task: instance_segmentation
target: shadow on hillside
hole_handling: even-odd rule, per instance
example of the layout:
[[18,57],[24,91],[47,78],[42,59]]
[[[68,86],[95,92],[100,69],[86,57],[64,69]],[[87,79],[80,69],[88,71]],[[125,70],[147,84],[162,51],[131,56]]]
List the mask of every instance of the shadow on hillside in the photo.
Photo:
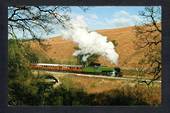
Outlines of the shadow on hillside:
[[92,94],[88,94],[83,91],[84,90],[76,89],[66,89],[62,87],[59,88],[55,90],[49,95],[46,98],[45,104],[48,105],[93,105],[91,106],[96,105],[148,105],[148,103],[144,101],[139,98],[137,98],[132,95],[125,95],[124,91],[114,90],[108,91],[108,92]]
[[95,106],[95,105],[99,106],[106,105],[159,105],[160,103],[159,101],[159,97],[155,97],[150,91],[146,90],[132,88],[126,87],[120,89],[116,89],[100,93],[89,94],[87,93],[82,89],[71,88],[67,88],[62,85],[56,88],[51,87],[53,86],[42,85],[41,81],[36,84],[29,85],[25,84],[26,85],[22,84],[21,86],[21,82],[14,82],[10,85],[9,92],[9,99],[8,104],[11,105],[86,105]]

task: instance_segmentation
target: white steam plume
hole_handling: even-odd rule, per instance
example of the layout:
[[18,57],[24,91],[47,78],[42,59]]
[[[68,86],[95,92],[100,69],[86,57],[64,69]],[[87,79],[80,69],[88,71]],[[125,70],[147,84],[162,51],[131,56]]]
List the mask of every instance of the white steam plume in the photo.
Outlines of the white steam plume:
[[89,56],[93,54],[97,54],[106,57],[108,60],[117,65],[118,63],[118,59],[119,55],[116,52],[114,48],[115,48],[112,42],[108,41],[107,42],[107,37],[100,34],[96,32],[89,32],[87,28],[87,26],[82,16],[77,16],[75,20],[71,20],[71,21],[65,23],[66,28],[62,30],[62,35],[64,38],[65,39],[70,39],[77,43],[80,50],[76,50],[73,54],[75,56],[79,55],[83,55],[85,56],[81,59],[84,61],[86,61]]

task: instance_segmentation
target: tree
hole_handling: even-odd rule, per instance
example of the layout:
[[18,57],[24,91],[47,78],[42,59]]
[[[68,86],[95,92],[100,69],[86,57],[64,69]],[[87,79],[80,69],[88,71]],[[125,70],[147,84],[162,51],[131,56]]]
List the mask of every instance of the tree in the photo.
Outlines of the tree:
[[[75,57],[77,58],[77,63],[83,65],[83,66],[89,66],[91,64],[95,63],[99,57],[100,55],[97,54],[80,54]],[[80,48],[78,46],[74,47],[75,50],[80,50]],[[84,60],[84,57],[87,57],[87,59],[86,60]],[[88,57],[87,56],[88,56]]]
[[154,81],[160,79],[161,77],[161,72],[162,68],[161,63],[162,65],[161,58],[161,41],[162,43],[161,36],[162,31],[161,26],[161,9],[160,7],[156,7],[152,6],[154,7],[145,7],[145,9],[144,10],[139,12],[139,15],[142,17],[142,21],[140,21],[140,25],[139,25],[135,27],[136,31],[137,42],[136,40],[137,49],[141,50],[142,48],[144,51],[144,55],[140,62],[138,63],[143,64],[148,68],[145,71],[147,74],[152,75],[152,79],[149,82],[143,81],[148,85]]
[[[31,38],[38,39],[38,31],[41,31],[48,34],[49,32],[53,32],[52,31],[51,25],[58,24],[59,24],[63,25],[64,21],[66,21],[70,19],[66,12],[70,11],[70,9],[69,7],[53,6],[45,7],[47,6],[19,6],[15,7],[9,7],[8,10],[8,32],[11,38],[15,36],[18,37],[20,36],[28,38],[28,34]],[[19,30],[20,34],[16,34]],[[62,13],[59,13],[60,12]]]
[[[9,95],[8,93],[9,99],[8,103],[13,105],[24,104],[30,104],[28,105],[35,104],[39,104],[42,100],[38,98],[37,93],[37,92],[40,88],[39,86],[30,84],[38,82],[33,76],[29,68],[29,63],[38,61],[38,57],[34,54],[27,44],[23,43],[24,40],[20,39],[25,37],[28,38],[29,36],[30,40],[32,38],[38,40],[36,41],[40,41],[38,37],[38,32],[36,31],[40,29],[43,30],[45,34],[46,33],[51,31],[50,27],[49,25],[53,23],[52,19],[56,19],[58,20],[54,22],[62,22],[63,18],[59,18],[59,15],[57,15],[56,10],[60,8],[56,7],[51,7],[53,8],[45,7],[21,6],[19,6],[15,7],[9,7],[8,10],[8,32],[9,36],[8,45],[8,54],[9,52],[8,59],[8,66],[9,78],[8,85]],[[32,81],[35,80],[34,82]]]
[[81,59],[83,63],[84,66],[88,66],[95,63],[99,57],[101,55],[95,54],[90,54],[87,59],[86,61],[85,61]]
[[44,91],[44,87],[42,83],[42,79],[35,76],[34,75],[29,68],[29,64],[32,62],[36,62],[40,59],[36,55],[26,43],[25,42],[27,41],[22,39],[25,38],[29,38],[28,40],[32,41],[33,40],[37,41],[42,45],[40,37],[40,33],[44,33],[49,34],[47,33],[52,32],[53,28],[52,25],[59,24],[65,27],[63,23],[71,18],[67,15],[67,12],[71,11],[70,7],[54,6],[48,6],[50,7],[42,6],[14,6],[16,7],[11,6],[13,7],[8,7],[8,32],[9,36],[8,43],[8,72],[9,72],[8,91],[9,91],[8,96],[9,98],[8,103],[12,105],[22,105],[20,104],[29,105],[37,105],[44,104],[44,97],[42,98],[38,98],[44,96]]

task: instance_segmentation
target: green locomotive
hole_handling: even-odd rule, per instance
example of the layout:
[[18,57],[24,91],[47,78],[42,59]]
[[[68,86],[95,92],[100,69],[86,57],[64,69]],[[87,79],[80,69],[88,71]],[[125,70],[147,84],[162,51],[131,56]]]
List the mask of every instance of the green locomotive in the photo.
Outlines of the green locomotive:
[[90,66],[82,68],[82,72],[84,73],[91,74],[96,74],[101,75],[99,74],[110,76],[121,76],[120,73],[120,68],[117,67],[115,68],[103,66]]

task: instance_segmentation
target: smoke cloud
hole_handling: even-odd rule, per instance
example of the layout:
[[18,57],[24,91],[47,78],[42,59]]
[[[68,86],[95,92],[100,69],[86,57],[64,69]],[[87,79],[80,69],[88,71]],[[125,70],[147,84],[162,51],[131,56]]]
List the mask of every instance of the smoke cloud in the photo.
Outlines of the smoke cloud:
[[108,60],[117,65],[118,63],[118,59],[119,55],[116,53],[115,48],[115,47],[112,42],[108,41],[106,36],[102,36],[102,35],[98,33],[93,31],[94,32],[89,32],[87,26],[87,25],[84,20],[82,16],[77,16],[75,20],[70,20],[69,22],[65,22],[65,26],[67,26],[61,31],[64,39],[69,39],[73,41],[79,45],[77,46],[81,49],[80,50],[76,50],[73,54],[74,56],[83,55],[82,61],[86,61],[88,57],[94,54],[97,54],[106,57]]

